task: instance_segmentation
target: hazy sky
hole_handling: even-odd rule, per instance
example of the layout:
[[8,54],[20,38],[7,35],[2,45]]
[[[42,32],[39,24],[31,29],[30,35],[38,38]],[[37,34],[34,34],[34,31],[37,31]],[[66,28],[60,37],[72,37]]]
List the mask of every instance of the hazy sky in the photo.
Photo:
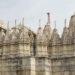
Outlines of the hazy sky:
[[51,26],[54,27],[54,21],[56,20],[57,29],[59,29],[59,32],[63,30],[62,29],[64,26],[64,20],[66,17],[67,21],[67,26],[69,21],[69,20],[72,14],[73,15],[75,11],[75,0],[0,0],[0,19],[6,21],[4,22],[10,21],[10,25],[14,25],[14,20],[17,19],[17,23],[19,23],[22,19],[23,16],[25,19],[25,25],[29,27],[31,27],[31,29],[36,30],[37,30],[37,29],[39,25],[39,19],[41,19],[41,26],[44,27],[45,23],[46,25],[47,19],[46,21],[47,17],[46,13],[49,12],[50,12],[51,16]]

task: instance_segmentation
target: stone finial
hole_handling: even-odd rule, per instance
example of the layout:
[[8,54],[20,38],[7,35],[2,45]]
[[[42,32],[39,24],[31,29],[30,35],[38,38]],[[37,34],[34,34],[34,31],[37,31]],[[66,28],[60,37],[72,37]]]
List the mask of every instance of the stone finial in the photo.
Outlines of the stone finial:
[[42,30],[41,25],[41,20],[39,18],[39,27],[37,33],[38,34],[40,34]]
[[50,13],[48,11],[47,16],[48,16],[47,25],[50,25]]
[[39,26],[37,32],[37,41],[39,42],[40,41],[41,43],[42,31],[41,24],[41,20],[39,18]]

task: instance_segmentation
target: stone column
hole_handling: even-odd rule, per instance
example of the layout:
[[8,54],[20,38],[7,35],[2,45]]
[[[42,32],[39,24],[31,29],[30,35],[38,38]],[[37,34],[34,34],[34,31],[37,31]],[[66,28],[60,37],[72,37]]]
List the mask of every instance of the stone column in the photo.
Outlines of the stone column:
[[36,75],[36,74],[35,71],[36,73],[35,68],[35,58],[33,56],[31,59],[31,75]]
[[47,58],[45,58],[45,75],[52,75],[51,72],[51,60]]

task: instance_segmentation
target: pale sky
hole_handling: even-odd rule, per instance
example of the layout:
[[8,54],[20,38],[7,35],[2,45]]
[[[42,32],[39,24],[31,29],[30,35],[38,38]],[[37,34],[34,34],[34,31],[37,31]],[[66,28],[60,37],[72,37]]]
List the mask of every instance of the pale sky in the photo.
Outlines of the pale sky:
[[69,21],[69,20],[72,14],[73,15],[75,11],[75,0],[0,0],[0,19],[5,21],[5,22],[9,21],[11,23],[9,24],[14,26],[14,20],[17,19],[17,23],[19,23],[22,19],[23,16],[25,19],[25,25],[29,27],[35,31],[36,31],[39,25],[39,19],[41,19],[41,26],[44,27],[47,21],[47,17],[46,13],[49,12],[50,12],[51,16],[51,26],[54,27],[54,23],[55,19],[57,24],[56,25],[56,26],[59,32],[62,32],[62,30],[64,26],[64,20],[66,17],[67,21],[67,26]]

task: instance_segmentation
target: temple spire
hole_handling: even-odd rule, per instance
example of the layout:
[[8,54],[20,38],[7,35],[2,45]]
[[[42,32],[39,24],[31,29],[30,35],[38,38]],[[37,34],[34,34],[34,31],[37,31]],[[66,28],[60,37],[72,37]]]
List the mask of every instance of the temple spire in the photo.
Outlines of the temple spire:
[[47,25],[50,25],[50,13],[48,11],[47,15],[48,17],[47,21]]
[[42,31],[41,24],[41,20],[39,18],[39,25],[38,29],[37,34],[40,34]]
[[64,22],[65,28],[66,26],[66,18]]

